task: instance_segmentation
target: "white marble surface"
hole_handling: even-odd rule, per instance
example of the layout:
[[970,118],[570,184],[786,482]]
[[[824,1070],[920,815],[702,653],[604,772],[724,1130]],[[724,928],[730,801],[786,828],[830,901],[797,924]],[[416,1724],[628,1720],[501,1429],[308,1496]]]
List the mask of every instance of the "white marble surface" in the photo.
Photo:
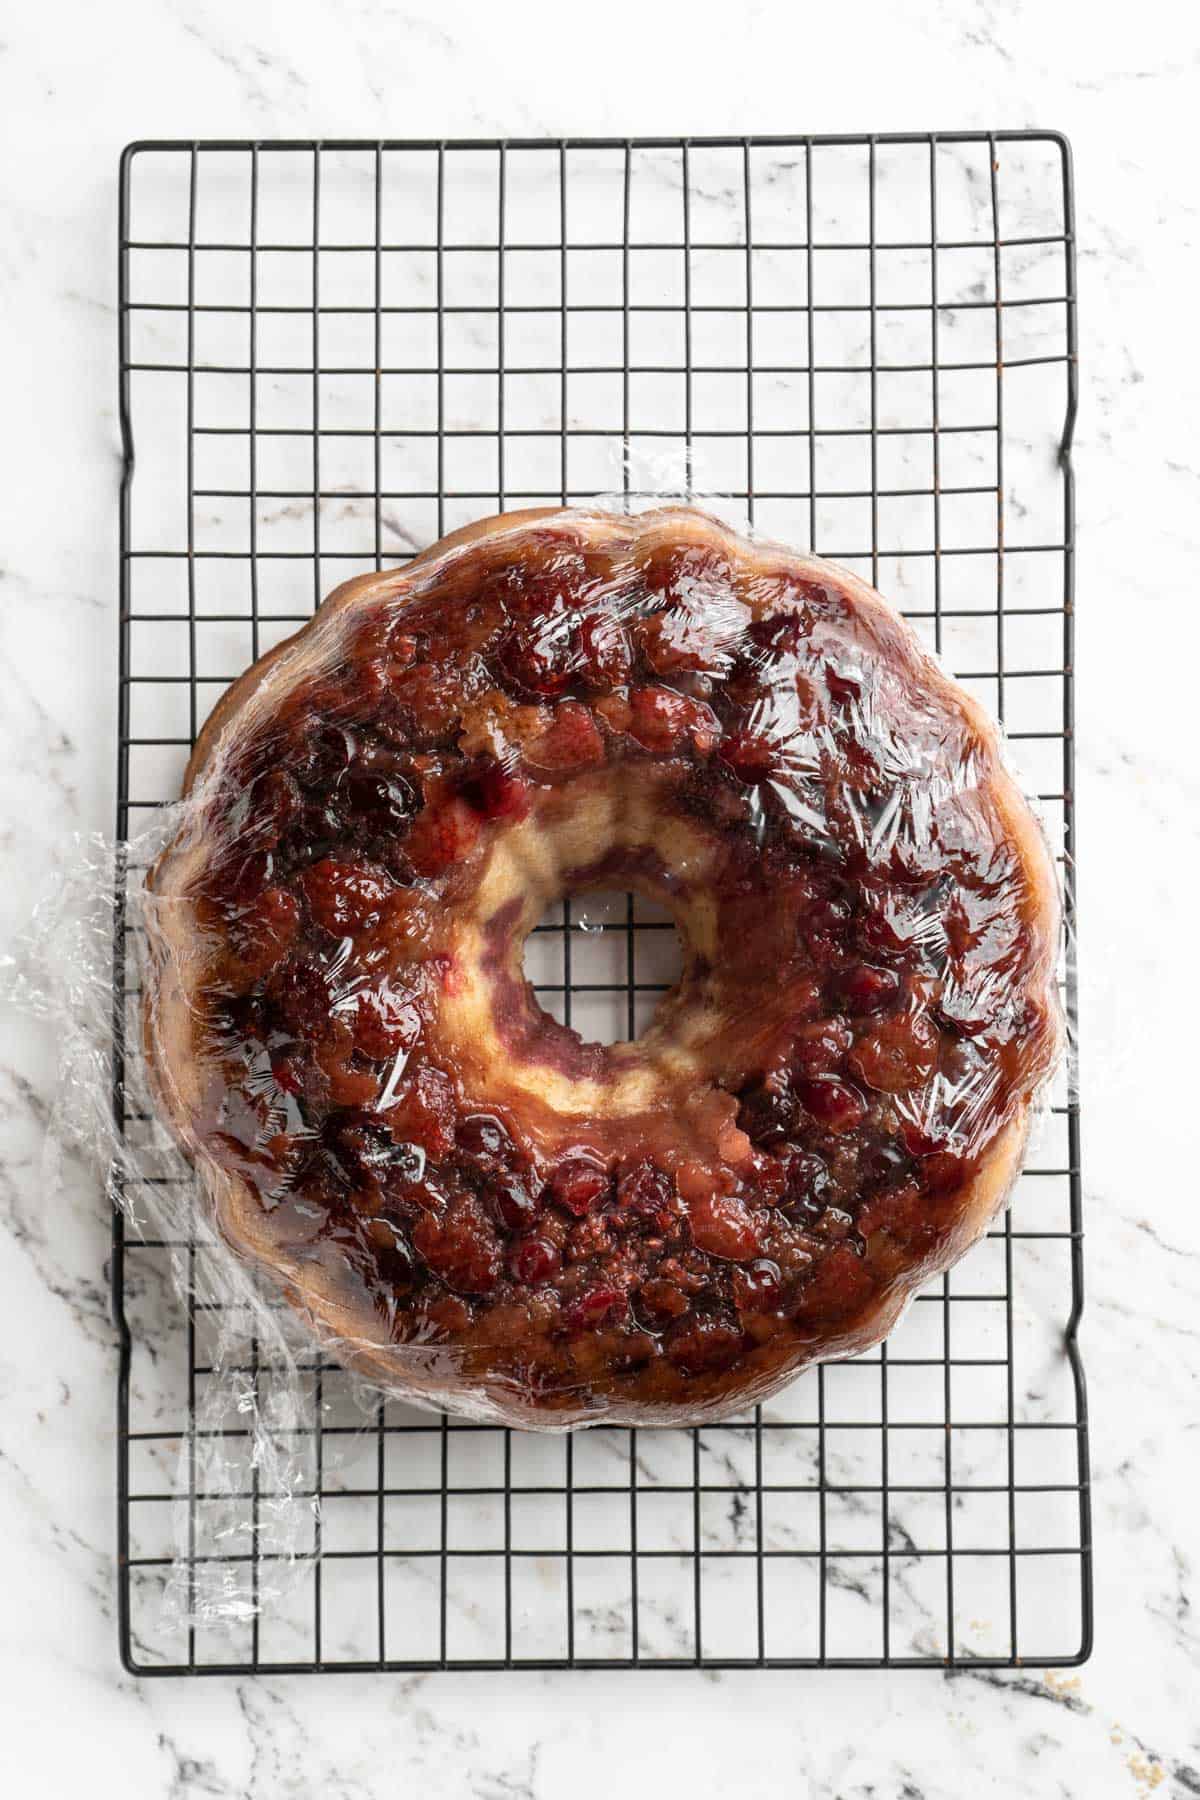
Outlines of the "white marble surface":
[[822,13],[760,2],[704,32],[695,7],[614,4],[574,49],[562,6],[386,8],[374,0],[334,0],[315,8],[133,0],[117,12],[72,1],[10,13],[0,34],[0,382],[9,429],[0,445],[4,929],[16,931],[76,832],[107,829],[112,816],[116,484],[114,242],[116,154],[130,137],[871,130],[1044,125],[1068,132],[1077,156],[1083,392],[1079,432],[1079,810],[1089,1299],[1083,1336],[1092,1395],[1097,1652],[1077,1675],[779,1674],[537,1675],[137,1682],[119,1672],[113,1616],[113,1348],[105,1274],[107,1224],[92,1171],[71,1169],[62,1194],[43,1186],[39,1153],[53,1091],[54,1045],[26,1023],[4,1022],[0,1080],[0,1281],[7,1326],[0,1349],[1,1768],[13,1793],[97,1792],[149,1797],[475,1795],[488,1799],[676,1790],[743,1795],[1147,1795],[1200,1794],[1200,1634],[1196,1613],[1200,1249],[1190,1093],[1197,986],[1189,920],[1199,868],[1194,763],[1200,382],[1190,356],[1197,262],[1193,124],[1200,93],[1200,50],[1187,10],[1152,0],[1133,11],[1024,4],[869,4]]

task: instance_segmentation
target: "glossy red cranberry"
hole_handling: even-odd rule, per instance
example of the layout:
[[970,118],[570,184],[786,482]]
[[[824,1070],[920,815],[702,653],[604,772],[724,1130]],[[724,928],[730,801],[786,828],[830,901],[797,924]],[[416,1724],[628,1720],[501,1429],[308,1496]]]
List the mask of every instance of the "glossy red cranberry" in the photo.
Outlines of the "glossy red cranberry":
[[666,1229],[680,1209],[674,1180],[669,1172],[648,1161],[643,1161],[622,1172],[617,1182],[617,1203],[620,1208],[652,1221],[662,1230]]
[[747,731],[740,731],[723,739],[717,752],[721,759],[744,784],[751,785],[761,783],[769,778],[779,759],[778,748],[765,736]]
[[410,994],[385,983],[378,988],[360,989],[354,996],[353,1013],[347,1012],[355,1049],[372,1060],[381,1061],[394,1058],[399,1051],[410,1048],[417,1042],[421,1032],[421,1016]]
[[486,1168],[493,1168],[504,1163],[513,1150],[512,1139],[501,1121],[492,1114],[484,1113],[466,1114],[458,1121],[455,1132],[456,1146],[459,1152]]
[[868,1153],[861,1166],[861,1176],[864,1187],[871,1189],[881,1189],[900,1185],[911,1177],[913,1166],[912,1159],[902,1144],[895,1140],[885,1140],[877,1145]]
[[610,688],[620,686],[627,682],[633,659],[632,652],[627,633],[617,620],[604,613],[596,613],[583,618],[579,632],[579,656],[582,679],[592,688]]
[[743,1090],[739,1098],[737,1125],[756,1145],[768,1145],[785,1139],[796,1127],[799,1111],[794,1095],[784,1082],[776,1080],[769,1082],[758,1082]]
[[645,686],[633,690],[630,695],[631,717],[630,734],[647,749],[659,753],[670,753],[690,744],[699,749],[710,749],[719,731],[715,716],[707,705],[663,687]]
[[797,1038],[793,1047],[792,1063],[797,1073],[808,1077],[835,1073],[840,1067],[853,1042],[853,1035],[846,1022],[837,1016],[806,1027]]
[[444,801],[430,803],[415,821],[405,845],[405,851],[414,868],[422,875],[435,876],[463,860],[476,845],[481,829],[479,814],[464,799],[453,796]]
[[497,652],[497,660],[503,672],[518,689],[534,698],[553,698],[562,693],[569,684],[574,653],[569,617],[563,612],[530,623],[511,627],[502,640]]
[[338,937],[371,929],[380,921],[386,901],[394,890],[393,882],[381,872],[353,863],[325,858],[305,870],[300,882],[315,922]]
[[881,1011],[895,1001],[901,983],[895,970],[858,963],[842,973],[835,984],[838,998],[851,1014],[860,1015]]
[[568,1325],[575,1329],[587,1329],[596,1327],[608,1319],[618,1307],[625,1308],[628,1302],[622,1289],[604,1281],[594,1283],[582,1291],[565,1309],[564,1317]]
[[766,1311],[777,1305],[783,1290],[782,1274],[778,1264],[771,1260],[763,1258],[734,1270],[732,1278],[735,1302],[741,1311]]
[[829,1166],[815,1152],[796,1145],[785,1145],[777,1152],[783,1175],[783,1186],[780,1202],[780,1209],[803,1220],[817,1216],[826,1204],[831,1185]]
[[589,1158],[579,1156],[566,1159],[552,1174],[549,1185],[551,1195],[557,1203],[578,1217],[583,1217],[599,1205],[609,1192],[610,1178],[605,1168]]
[[561,1259],[557,1248],[541,1237],[529,1237],[518,1240],[509,1251],[509,1267],[515,1280],[527,1286],[533,1286],[549,1281],[559,1270]]
[[762,1248],[758,1225],[744,1202],[735,1196],[714,1193],[689,1202],[688,1217],[693,1241],[700,1250],[724,1260],[741,1262],[753,1259]]
[[804,622],[801,616],[794,612],[781,612],[769,617],[754,621],[748,628],[748,636],[758,651],[773,655],[794,654],[798,651],[806,635]]
[[829,1131],[838,1134],[852,1130],[861,1123],[867,1111],[866,1102],[856,1089],[832,1076],[803,1081],[797,1088],[797,1096],[801,1104],[812,1119]]
[[308,732],[292,766],[296,778],[306,786],[330,784],[349,767],[357,752],[357,742],[351,732],[337,725],[320,724]]
[[849,1057],[850,1067],[868,1085],[884,1093],[904,1093],[921,1086],[930,1078],[937,1064],[938,1037],[931,1023],[921,1014],[897,1014],[882,1020],[855,1042]]
[[352,822],[377,835],[391,834],[405,828],[416,807],[417,799],[411,784],[398,775],[384,775],[368,769],[351,769],[338,784],[335,804]]
[[509,1231],[527,1230],[536,1220],[539,1209],[536,1201],[527,1184],[517,1175],[505,1174],[493,1179],[488,1188],[488,1197],[491,1209],[500,1224]]
[[527,758],[535,767],[553,772],[560,772],[603,762],[605,758],[604,740],[589,709],[577,701],[565,700],[556,707],[547,727],[526,749]]
[[498,762],[494,762],[473,775],[464,786],[463,792],[470,805],[486,819],[523,818],[529,810],[529,791],[527,783]]

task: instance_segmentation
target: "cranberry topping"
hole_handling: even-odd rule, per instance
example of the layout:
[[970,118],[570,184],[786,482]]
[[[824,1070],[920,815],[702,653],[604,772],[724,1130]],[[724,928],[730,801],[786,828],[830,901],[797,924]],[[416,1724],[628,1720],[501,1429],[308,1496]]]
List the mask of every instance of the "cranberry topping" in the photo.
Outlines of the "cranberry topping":
[[783,1081],[775,1079],[762,1082],[743,1091],[740,1099],[737,1121],[739,1127],[756,1145],[767,1145],[782,1141],[795,1129],[799,1114],[799,1107],[794,1094]]
[[688,1215],[693,1240],[698,1248],[720,1259],[741,1262],[753,1258],[762,1247],[759,1230],[754,1218],[743,1201],[735,1196],[714,1194],[691,1202]]
[[300,749],[292,766],[296,779],[307,787],[322,787],[329,785],[351,765],[356,753],[356,739],[349,730],[334,724],[319,724],[305,733]]
[[574,1330],[584,1330],[596,1327],[608,1318],[618,1306],[625,1307],[627,1303],[623,1290],[605,1282],[597,1282],[586,1288],[566,1309],[565,1318],[568,1325]]
[[502,1269],[501,1247],[477,1200],[469,1196],[460,1196],[450,1202],[443,1216],[425,1212],[412,1230],[412,1243],[433,1271],[453,1290],[468,1295],[489,1293],[495,1286]]
[[410,783],[397,775],[388,776],[369,770],[352,769],[342,777],[335,792],[335,803],[347,816],[352,824],[359,825],[376,835],[394,835],[406,828],[416,805],[416,797]]
[[581,622],[579,630],[579,658],[582,677],[588,686],[598,689],[611,689],[622,685],[627,681],[633,662],[632,651],[627,633],[621,625],[608,614],[602,612],[587,616]]
[[556,1202],[570,1212],[580,1217],[592,1211],[607,1195],[610,1185],[610,1178],[605,1168],[587,1157],[575,1156],[561,1163],[550,1178],[550,1193]]
[[504,1165],[513,1154],[512,1139],[500,1120],[493,1115],[484,1113],[471,1113],[458,1120],[455,1131],[456,1146],[459,1150],[482,1168],[493,1169]]
[[515,1279],[523,1285],[532,1287],[549,1281],[557,1274],[561,1263],[559,1251],[543,1238],[537,1237],[522,1238],[514,1244],[509,1255],[510,1268]]
[[414,824],[405,846],[407,857],[419,874],[436,876],[465,859],[476,846],[481,828],[479,815],[466,799],[452,795],[443,800],[427,805]]
[[332,998],[324,969],[310,961],[289,961],[273,977],[270,993],[274,1017],[285,1032],[302,1040],[321,1040],[328,1030],[332,1007]]
[[794,1144],[786,1144],[779,1153],[779,1161],[783,1182],[780,1204],[785,1212],[815,1216],[824,1208],[832,1186],[832,1180],[828,1165],[814,1152]]
[[899,991],[899,978],[894,970],[859,963],[843,973],[836,983],[838,997],[851,1014],[865,1014],[881,1011],[894,1000]]
[[547,728],[526,747],[527,759],[537,768],[559,773],[605,761],[604,741],[589,709],[575,701],[564,700],[555,708]]
[[406,1179],[418,1179],[424,1170],[425,1156],[418,1146],[397,1142],[385,1122],[377,1115],[357,1108],[333,1114],[326,1129],[324,1140],[329,1153],[348,1181],[377,1182],[388,1172],[395,1171]]
[[569,685],[574,652],[569,616],[563,613],[550,616],[536,626],[513,626],[504,637],[497,652],[497,659],[502,672],[519,691],[536,698],[552,698],[562,693]]
[[387,1114],[389,1127],[395,1135],[410,1139],[421,1145],[434,1160],[445,1158],[453,1146],[457,1108],[452,1085],[447,1074],[425,1063],[412,1077],[397,1087]]
[[747,784],[756,784],[767,779],[779,762],[779,750],[764,735],[743,731],[725,738],[720,747],[720,757],[740,780]]
[[680,1317],[690,1310],[689,1297],[671,1280],[663,1278],[647,1281],[640,1290],[639,1299],[640,1310],[654,1323],[661,1324]]
[[528,1228],[538,1217],[539,1207],[526,1182],[518,1175],[508,1172],[504,1172],[492,1177],[486,1187],[492,1210],[500,1224],[510,1232]]
[[853,1042],[851,1030],[842,1019],[834,1016],[805,1027],[798,1035],[793,1051],[793,1066],[801,1075],[814,1076],[835,1073],[841,1066]]
[[246,970],[261,978],[282,963],[297,934],[300,920],[299,908],[294,897],[281,887],[269,887],[229,922],[230,945]]
[[548,540],[539,546],[541,554],[535,553],[522,561],[510,562],[493,573],[484,584],[484,598],[497,600],[504,614],[513,619],[536,621],[559,612],[571,605],[590,582],[587,556],[560,541]]
[[377,1061],[389,1059],[418,1042],[421,1028],[420,1014],[409,993],[382,986],[376,989],[361,989],[353,996],[353,1014],[350,1025],[354,1047],[367,1057]]
[[907,1181],[911,1176],[913,1168],[912,1160],[902,1143],[897,1139],[881,1141],[871,1149],[862,1160],[860,1166],[863,1185],[870,1190],[896,1186]]
[[232,853],[218,864],[215,883],[216,896],[224,902],[228,916],[232,918],[259,897],[274,877],[276,859],[270,851],[262,850],[246,853],[240,837],[232,847]]
[[783,654],[796,655],[801,648],[806,634],[803,618],[797,612],[781,612],[753,621],[748,628],[748,635],[757,651],[773,657]]
[[648,750],[663,753],[673,752],[690,743],[701,753],[711,748],[719,730],[715,716],[707,705],[662,687],[648,686],[634,689],[630,696],[631,718],[629,729],[632,736]]
[[370,868],[325,857],[305,871],[299,880],[315,922],[334,935],[357,934],[378,924],[394,885],[388,876]]
[[695,1375],[718,1372],[730,1367],[740,1354],[743,1338],[740,1330],[719,1317],[693,1314],[682,1318],[669,1328],[666,1340],[666,1351],[670,1361],[688,1374]]
[[843,953],[850,910],[846,902],[834,895],[827,895],[814,900],[800,922],[799,933],[809,952],[815,965],[819,967],[829,964]]
[[664,1237],[673,1233],[684,1210],[673,1179],[669,1172],[648,1161],[643,1161],[624,1170],[617,1181],[616,1198],[619,1214],[634,1228]]
[[937,1061],[938,1039],[933,1026],[918,1013],[906,1016],[896,1015],[881,1022],[855,1042],[849,1061],[855,1072],[869,1086],[886,1093],[903,1093],[923,1085],[933,1073]]
[[[579,552],[558,529],[529,532],[482,568],[469,557],[399,610],[348,621],[340,661],[231,760],[199,897],[216,950],[205,1041],[221,1070],[205,1140],[216,1158],[257,1186],[275,1240],[336,1256],[398,1339],[461,1345],[485,1388],[499,1361],[539,1404],[572,1406],[591,1391],[684,1405],[690,1388],[713,1393],[751,1350],[784,1359],[857,1321],[906,1267],[937,1265],[978,1152],[963,1092],[987,1131],[1024,1092],[1053,1025],[1033,992],[1020,871],[968,814],[940,808],[936,833],[891,829],[902,758],[939,776],[977,748],[964,722],[888,657],[838,588],[778,571],[744,584],[725,557],[676,546]],[[528,1109],[497,1087],[493,1113],[479,1045],[455,1045],[459,1000],[487,975],[502,1043],[521,1002],[501,981],[505,944],[482,973],[455,928],[517,824],[520,856],[560,829],[587,838],[595,796],[662,832],[663,890],[682,913],[711,906],[712,937],[696,944],[650,1068],[665,1094],[643,1113],[580,1115],[564,1140],[554,1103],[536,1094]],[[611,1080],[605,1053],[547,1025],[511,1051],[567,1080]],[[702,1074],[672,1073],[673,1007],[684,1025],[707,1018],[690,1051]]]
[[861,1123],[867,1111],[866,1102],[857,1090],[843,1082],[831,1077],[821,1077],[800,1083],[797,1090],[798,1099],[809,1115],[820,1125],[829,1131],[840,1134],[851,1130]]
[[299,789],[293,776],[284,769],[276,768],[267,772],[255,781],[250,791],[248,814],[253,828],[275,841],[290,828],[299,816],[302,802]]
[[772,1260],[763,1258],[733,1272],[733,1293],[739,1310],[754,1312],[767,1311],[777,1305],[782,1295],[783,1281],[779,1266]]
[[473,775],[464,786],[464,798],[486,819],[523,818],[529,810],[529,788],[526,782],[499,763],[492,763]]

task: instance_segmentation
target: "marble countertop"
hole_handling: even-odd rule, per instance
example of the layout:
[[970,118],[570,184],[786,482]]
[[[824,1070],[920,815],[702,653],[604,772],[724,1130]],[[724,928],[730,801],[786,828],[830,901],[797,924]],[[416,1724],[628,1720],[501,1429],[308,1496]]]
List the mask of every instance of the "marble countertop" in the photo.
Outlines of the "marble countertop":
[[107,1285],[108,1226],[93,1170],[80,1160],[47,1185],[40,1157],[55,1090],[55,1044],[25,1020],[0,1023],[0,1287],[8,1326],[0,1343],[0,1677],[6,1701],[0,1760],[10,1792],[124,1794],[152,1800],[288,1795],[371,1800],[408,1792],[498,1800],[610,1794],[624,1780],[647,1792],[819,1796],[1108,1795],[1200,1796],[1200,1625],[1197,1620],[1200,1229],[1186,1075],[1194,1060],[1193,880],[1199,879],[1192,672],[1200,565],[1200,377],[1190,356],[1198,246],[1192,124],[1200,96],[1200,49],[1185,10],[1153,0],[1131,13],[1011,0],[900,0],[820,13],[754,0],[721,33],[699,31],[694,7],[616,2],[588,34],[561,7],[521,0],[501,9],[328,0],[309,9],[214,0],[132,0],[117,13],[71,0],[13,12],[0,35],[0,383],[10,427],[0,448],[0,633],[6,697],[0,724],[4,931],[10,939],[71,851],[72,834],[109,830],[113,816],[116,563],[115,205],[118,151],[130,138],[770,132],[1045,126],[1068,134],[1076,156],[1082,389],[1078,436],[1078,813],[1088,1302],[1082,1335],[1091,1396],[1096,1558],[1096,1653],[1076,1672],[626,1674],[133,1680],[118,1665],[114,1616],[113,1404],[115,1352]]

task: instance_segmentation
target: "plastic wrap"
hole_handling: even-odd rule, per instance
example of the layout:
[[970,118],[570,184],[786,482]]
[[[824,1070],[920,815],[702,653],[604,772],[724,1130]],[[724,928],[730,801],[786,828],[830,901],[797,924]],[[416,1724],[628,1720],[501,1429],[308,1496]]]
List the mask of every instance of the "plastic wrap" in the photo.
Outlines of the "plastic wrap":
[[[52,1026],[59,1042],[59,1084],[45,1139],[44,1189],[49,1207],[59,1191],[58,1160],[80,1152],[96,1162],[130,1239],[163,1247],[171,1293],[136,1292],[146,1284],[131,1276],[124,1299],[137,1307],[152,1365],[175,1354],[180,1320],[202,1331],[207,1373],[190,1398],[187,1432],[179,1437],[166,1483],[176,1497],[169,1511],[162,1617],[186,1625],[235,1624],[268,1607],[286,1588],[312,1542],[314,1510],[309,1449],[315,1418],[313,1385],[314,1343],[301,1322],[219,1235],[200,1175],[156,1113],[136,1021],[148,965],[145,872],[186,820],[188,807],[165,806],[142,836],[116,844],[97,836],[79,844],[58,889],[38,907],[30,931],[8,963],[6,984],[17,1007]],[[264,1495],[254,1520],[256,1567],[250,1567],[244,1495],[253,1488]],[[195,1557],[195,1496],[204,1495],[206,1559]]]
[[[94,865],[57,1009],[79,1017],[68,1084],[77,1130],[111,1152],[117,1202],[181,1245],[180,1288],[232,1322],[215,1344],[203,1404],[247,1420],[247,1452],[274,1499],[261,1524],[282,1569],[310,1511],[295,1443],[307,1390],[296,1372],[315,1344],[392,1395],[484,1419],[555,1431],[593,1422],[686,1423],[746,1409],[812,1362],[877,1342],[920,1283],[955,1260],[986,1227],[1011,1189],[1062,1032],[1054,985],[1058,916],[1053,867],[1037,826],[1004,764],[996,727],[921,648],[899,616],[857,578],[673,507],[632,518],[600,510],[483,522],[406,568],[339,588],[308,627],[236,682],[202,730],[182,799],[144,841]],[[594,887],[635,889],[669,908],[685,942],[682,978],[636,1043],[588,1045],[537,1007],[521,971],[523,939],[550,903]],[[113,886],[131,880],[129,932],[142,998],[125,1034],[124,1111],[145,1129],[113,1132],[104,1014]],[[245,1463],[204,1437],[206,1491],[237,1493]],[[231,1586],[198,1597],[192,1568],[185,1608],[231,1613],[251,1603]],[[277,1372],[269,1410],[245,1372],[248,1336]]]
[[[979,707],[932,665],[900,618],[853,576],[737,537],[701,514],[674,507],[628,519],[604,512],[514,517],[468,529],[407,569],[346,584],[305,631],[234,684],[204,729],[192,761],[190,806],[150,877],[146,1044],[158,1106],[203,1171],[220,1229],[366,1374],[412,1396],[511,1424],[695,1420],[759,1398],[812,1359],[860,1347],[886,1331],[915,1282],[950,1261],[989,1221],[1016,1174],[1030,1105],[1059,1039],[1053,983],[1057,913],[1050,859]],[[563,893],[628,884],[670,908],[686,942],[684,975],[637,1044],[586,1045],[537,1006],[520,970],[524,936]]]

